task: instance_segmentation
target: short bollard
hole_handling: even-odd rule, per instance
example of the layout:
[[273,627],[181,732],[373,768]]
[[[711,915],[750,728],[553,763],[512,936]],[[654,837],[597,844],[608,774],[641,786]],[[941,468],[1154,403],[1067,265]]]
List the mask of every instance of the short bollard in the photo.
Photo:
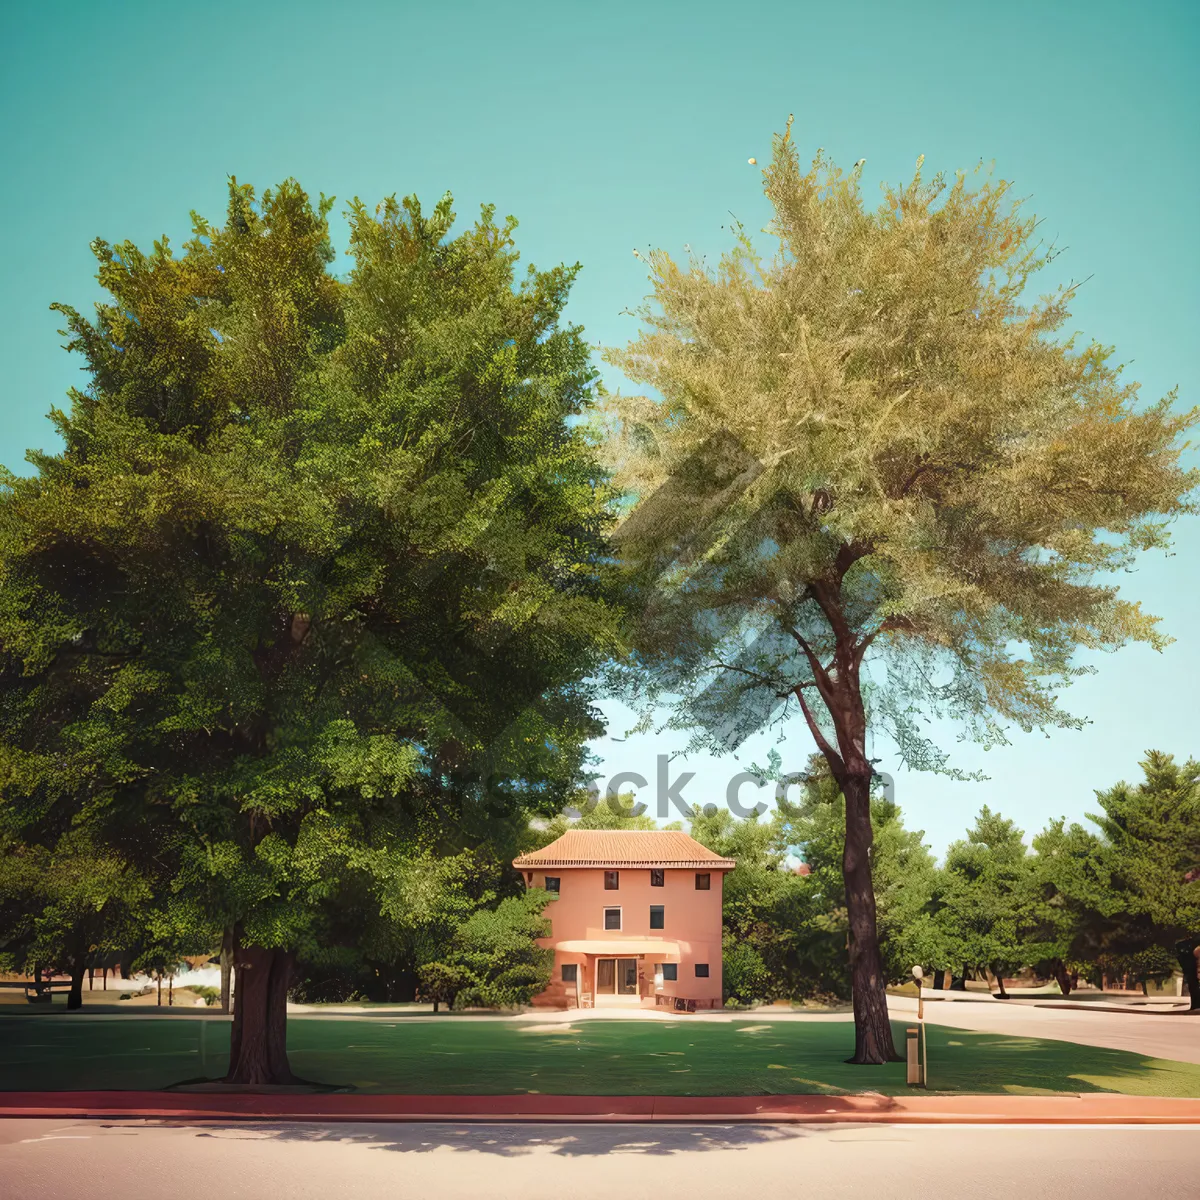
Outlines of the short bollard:
[[907,1055],[907,1085],[919,1087],[923,1085],[920,1050],[919,1029],[911,1026],[907,1031],[906,1047]]

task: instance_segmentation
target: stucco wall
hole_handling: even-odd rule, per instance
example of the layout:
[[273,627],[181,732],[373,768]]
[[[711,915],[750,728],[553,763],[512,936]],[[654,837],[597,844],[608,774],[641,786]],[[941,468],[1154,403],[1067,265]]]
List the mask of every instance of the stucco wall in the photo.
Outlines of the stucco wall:
[[[546,875],[560,878],[560,895],[547,906],[545,914],[552,924],[552,936],[540,944],[554,946],[561,941],[587,939],[654,938],[676,943],[680,952],[677,981],[664,981],[660,995],[695,1000],[703,1006],[722,1005],[722,871],[710,871],[711,887],[707,892],[695,888],[696,869],[664,869],[664,887],[651,887],[649,868],[622,868],[617,891],[605,891],[603,869],[562,867],[536,871],[523,875],[528,886],[543,887]],[[582,992],[597,993],[587,955],[557,951],[552,985],[534,1002],[562,1006],[574,992],[573,985],[562,985],[561,968],[564,963],[580,964]],[[646,981],[649,1002],[653,1004],[655,957],[646,954],[638,969]],[[622,908],[622,927],[619,932],[604,929],[604,909],[610,907]],[[650,929],[650,906],[664,906],[664,929]],[[708,978],[696,978],[694,968],[697,963],[710,965]]]

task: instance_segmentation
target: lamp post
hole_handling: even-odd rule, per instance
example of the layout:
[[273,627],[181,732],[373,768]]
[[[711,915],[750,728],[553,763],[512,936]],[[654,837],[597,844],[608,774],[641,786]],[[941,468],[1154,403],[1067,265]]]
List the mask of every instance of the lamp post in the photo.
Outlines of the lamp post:
[[912,974],[918,990],[918,1008],[917,1013],[920,1056],[919,1086],[927,1087],[927,1042],[923,1014],[923,968],[918,965],[912,968]]

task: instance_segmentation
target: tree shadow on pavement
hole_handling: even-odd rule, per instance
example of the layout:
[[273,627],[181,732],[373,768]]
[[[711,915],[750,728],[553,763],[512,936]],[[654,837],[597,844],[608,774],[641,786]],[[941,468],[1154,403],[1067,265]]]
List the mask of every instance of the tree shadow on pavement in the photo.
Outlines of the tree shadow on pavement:
[[660,1122],[596,1124],[510,1123],[386,1123],[382,1122],[293,1124],[264,1122],[239,1122],[188,1126],[198,1138],[295,1142],[333,1142],[359,1144],[367,1149],[418,1154],[444,1150],[495,1154],[506,1158],[539,1153],[576,1157],[622,1154],[659,1156],[742,1149],[774,1142],[793,1142],[812,1136],[818,1127],[740,1124],[732,1125],[676,1125]]

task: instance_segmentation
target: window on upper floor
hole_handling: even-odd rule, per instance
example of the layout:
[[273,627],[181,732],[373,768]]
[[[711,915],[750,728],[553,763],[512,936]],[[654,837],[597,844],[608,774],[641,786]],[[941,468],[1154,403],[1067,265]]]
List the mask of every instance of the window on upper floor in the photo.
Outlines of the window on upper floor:
[[619,871],[604,871],[604,890],[619,890]]
[[650,914],[649,927],[652,929],[663,929],[665,926],[665,906],[657,905],[650,906]]
[[709,977],[709,964],[694,964],[695,976],[698,978],[705,978]]
[[665,884],[665,873],[664,869],[650,869],[650,882],[652,887],[663,887]]
[[696,873],[695,878],[695,884],[696,890],[710,890],[711,884],[711,877],[710,873]]
[[616,907],[604,908],[604,930],[621,930],[622,926],[621,917],[622,908]]
[[560,877],[554,877],[546,876],[544,882],[545,889],[549,892],[556,893],[560,892]]

